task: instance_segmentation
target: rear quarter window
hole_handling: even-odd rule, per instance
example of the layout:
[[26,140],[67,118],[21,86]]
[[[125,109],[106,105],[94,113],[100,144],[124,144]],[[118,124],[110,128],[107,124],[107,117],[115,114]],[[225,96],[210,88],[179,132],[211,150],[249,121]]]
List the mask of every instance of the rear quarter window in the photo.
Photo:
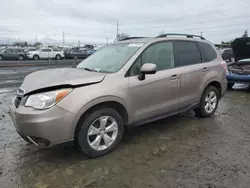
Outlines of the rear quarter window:
[[[201,42],[199,42],[199,45],[203,54],[205,61],[208,62],[215,60],[217,58],[217,54],[210,44]],[[224,53],[228,53],[230,51],[224,51]]]

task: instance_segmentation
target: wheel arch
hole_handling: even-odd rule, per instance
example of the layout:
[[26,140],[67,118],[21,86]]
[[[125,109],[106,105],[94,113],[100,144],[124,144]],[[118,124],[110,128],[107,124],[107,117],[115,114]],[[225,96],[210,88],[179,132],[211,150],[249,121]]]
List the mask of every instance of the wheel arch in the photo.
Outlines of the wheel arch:
[[39,59],[41,57],[37,54],[35,54],[34,53],[33,58],[36,56],[38,56]]
[[84,110],[85,111],[80,113],[82,114],[76,117],[78,117],[76,121],[75,126],[73,130],[74,130],[74,139],[76,139],[77,133],[79,130],[81,126],[81,121],[82,121],[90,114],[94,111],[100,108],[105,107],[112,108],[114,109],[121,115],[124,122],[124,125],[127,125],[129,122],[129,115],[127,110],[124,104],[123,104],[119,101],[115,100],[111,100],[109,101],[104,101],[97,103],[95,103],[87,108],[88,109]]
[[213,86],[218,89],[220,95],[220,99],[222,95],[222,86],[220,82],[216,79],[210,81],[205,85],[207,86],[203,89],[203,93],[205,91],[207,87],[212,86]]

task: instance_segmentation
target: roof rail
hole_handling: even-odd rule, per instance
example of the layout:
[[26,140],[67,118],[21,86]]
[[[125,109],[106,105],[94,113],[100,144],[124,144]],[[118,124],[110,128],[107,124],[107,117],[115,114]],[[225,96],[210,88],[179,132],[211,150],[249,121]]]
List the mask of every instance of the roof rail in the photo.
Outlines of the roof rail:
[[128,40],[132,39],[136,39],[145,38],[147,37],[129,37],[119,40],[120,41]]
[[203,37],[198,35],[186,34],[171,33],[165,33],[167,34],[162,34],[156,37],[157,38],[161,38],[169,36],[186,36],[188,38],[195,38],[193,37],[199,38],[205,40],[207,40]]

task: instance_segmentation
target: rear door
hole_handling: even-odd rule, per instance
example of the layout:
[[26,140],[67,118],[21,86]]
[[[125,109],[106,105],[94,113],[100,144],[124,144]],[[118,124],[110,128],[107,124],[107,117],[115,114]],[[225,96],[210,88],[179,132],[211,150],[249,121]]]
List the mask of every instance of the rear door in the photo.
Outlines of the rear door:
[[177,69],[180,75],[180,97],[179,101],[180,107],[179,105],[180,110],[187,108],[193,105],[194,105],[200,101],[200,91],[201,85],[202,83],[201,78],[208,70],[205,63],[203,61],[201,53],[197,44],[195,41],[176,41],[174,42],[175,54],[175,66]]
[[[148,47],[138,58],[132,66],[129,71],[130,96],[130,106],[131,114],[133,114],[133,122],[136,122],[163,115],[170,113],[178,112],[179,90],[180,82],[178,74],[178,70],[174,69],[174,56],[173,43],[171,42],[163,41],[165,42],[155,43]],[[138,76],[141,66],[145,63],[152,63],[156,64],[157,70],[156,74],[150,75],[146,75],[145,80],[139,80]]]

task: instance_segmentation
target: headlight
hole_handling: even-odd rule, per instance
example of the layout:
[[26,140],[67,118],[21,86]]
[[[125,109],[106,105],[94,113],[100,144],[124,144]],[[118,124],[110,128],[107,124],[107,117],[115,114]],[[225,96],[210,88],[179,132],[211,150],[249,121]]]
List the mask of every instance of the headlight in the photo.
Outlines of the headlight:
[[25,106],[30,107],[32,107],[36,109],[47,109],[51,107],[60,101],[69,94],[72,90],[73,89],[60,89],[62,90],[50,91],[52,92],[47,92],[36,94],[30,95],[25,104]]

